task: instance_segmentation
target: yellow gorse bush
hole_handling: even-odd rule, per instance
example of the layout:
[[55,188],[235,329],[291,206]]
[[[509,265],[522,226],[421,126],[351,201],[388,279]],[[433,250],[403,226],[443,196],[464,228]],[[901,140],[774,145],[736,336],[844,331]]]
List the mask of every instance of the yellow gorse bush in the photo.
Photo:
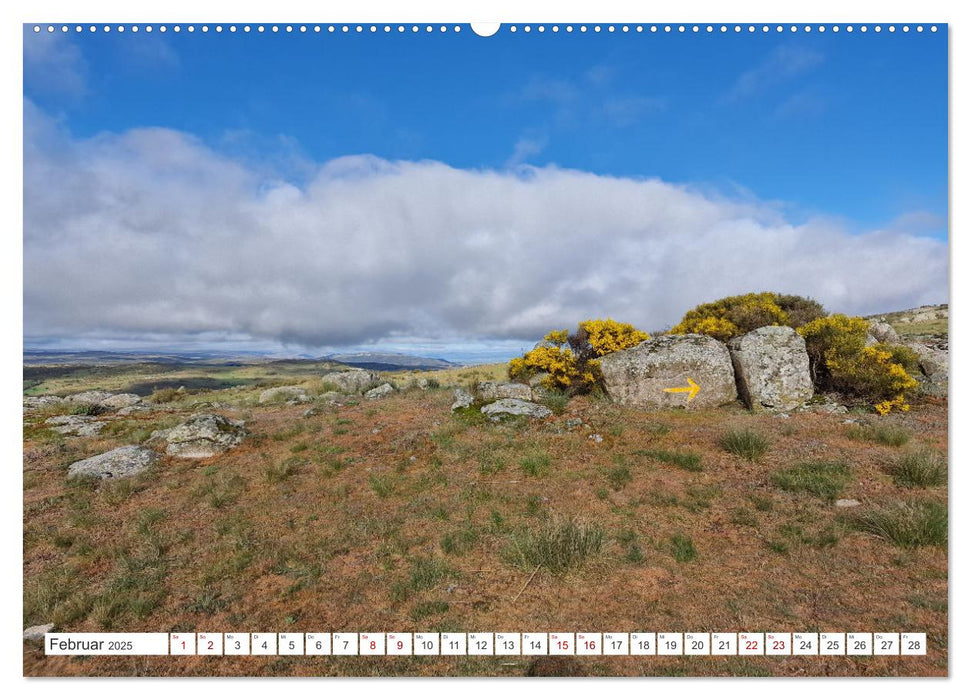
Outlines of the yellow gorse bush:
[[823,315],[824,311],[818,303],[810,299],[793,295],[784,295],[772,292],[762,292],[726,297],[713,302],[702,304],[687,312],[680,322],[668,332],[673,334],[700,333],[725,341],[763,326],[788,325],[795,328]]
[[608,318],[582,321],[573,336],[566,330],[551,330],[544,338],[542,344],[518,358],[511,360],[508,372],[511,379],[525,382],[540,373],[547,373],[541,384],[546,388],[553,390],[568,390],[576,392],[590,390],[599,379],[599,364],[595,358],[633,346],[649,339],[649,335],[640,331],[630,324],[620,323]]
[[905,397],[917,387],[918,383],[907,371],[901,361],[906,361],[911,352],[903,352],[898,348],[880,345],[866,346],[869,323],[863,318],[834,315],[813,321],[798,329],[806,341],[816,384],[824,388],[859,397],[874,403],[875,410],[883,416],[893,410],[910,410]]

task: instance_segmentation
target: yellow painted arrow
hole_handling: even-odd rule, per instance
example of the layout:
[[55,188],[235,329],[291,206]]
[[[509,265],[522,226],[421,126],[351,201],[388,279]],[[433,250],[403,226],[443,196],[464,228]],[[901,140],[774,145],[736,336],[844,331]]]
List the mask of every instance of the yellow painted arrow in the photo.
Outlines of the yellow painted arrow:
[[695,396],[700,389],[700,386],[691,378],[687,377],[688,387],[681,387],[665,388],[663,391],[670,393],[681,393],[688,392],[687,400],[690,402]]

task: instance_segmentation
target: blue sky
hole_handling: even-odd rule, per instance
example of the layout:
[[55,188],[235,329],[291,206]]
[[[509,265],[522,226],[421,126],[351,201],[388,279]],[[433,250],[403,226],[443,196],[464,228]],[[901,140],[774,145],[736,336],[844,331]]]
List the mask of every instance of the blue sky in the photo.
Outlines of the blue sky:
[[[278,217],[263,225],[284,244],[321,250],[374,234],[366,250],[382,250],[398,239],[432,246],[412,228],[364,216],[375,189],[335,199],[334,187],[352,182],[396,194],[387,206],[413,218],[434,209],[428,224],[439,236],[463,238],[453,257],[430,265],[433,275],[468,264],[462,253],[506,244],[539,257],[544,248],[591,244],[605,238],[645,251],[711,240],[772,248],[781,235],[795,256],[826,240],[836,255],[883,256],[905,245],[935,284],[902,281],[893,264],[860,273],[880,293],[856,294],[849,279],[814,280],[809,262],[792,265],[792,290],[854,312],[881,311],[880,305],[946,301],[947,163],[947,32],[789,33],[509,33],[477,38],[466,26],[461,33],[194,33],[25,35],[25,141],[25,172],[37,162],[73,183],[82,171],[125,183],[132,199],[210,188],[228,201],[209,226],[228,225],[254,206],[279,208],[283,195],[296,198],[276,213],[301,211],[308,218],[289,228]],[[27,341],[159,343],[226,342],[312,347],[427,341],[447,346],[528,339],[546,323],[575,324],[572,314],[635,312],[637,322],[656,328],[673,323],[686,307],[738,286],[713,253],[712,274],[686,280],[667,301],[643,298],[671,285],[646,287],[618,302],[608,258],[594,275],[583,255],[554,254],[565,276],[587,276],[584,295],[552,300],[550,286],[490,291],[496,298],[440,309],[433,301],[461,285],[457,280],[409,300],[406,322],[357,323],[328,321],[332,334],[309,323],[203,322],[228,309],[198,309],[180,326],[159,306],[157,327],[122,312],[105,288],[91,291],[106,307],[82,322],[52,311],[59,303],[54,292],[34,290],[31,243],[51,242],[50,220],[57,220],[64,254],[97,256],[104,227],[83,226],[71,198],[40,194],[45,178],[25,178],[25,333]],[[84,215],[103,218],[135,251],[187,235],[188,222],[159,220],[125,229],[125,211],[116,199]],[[577,215],[619,197],[601,229],[593,223],[537,225],[552,218],[559,194],[575,186],[580,193],[608,188]],[[755,286],[773,283],[778,261],[762,260],[735,272]],[[481,211],[452,211],[451,187],[482,188]],[[672,266],[648,253],[621,277],[653,277]],[[341,303],[340,289],[314,282],[281,293],[279,300],[310,293]],[[488,214],[521,196],[538,208],[514,220]],[[114,281],[153,301],[157,288],[138,288],[145,272],[132,252],[132,279]],[[359,318],[388,294],[361,287],[353,298],[369,297],[351,314]],[[252,312],[298,316],[305,311],[280,300]],[[391,274],[398,290],[424,277],[418,267]],[[192,266],[174,276],[196,288],[208,273]],[[661,216],[676,207],[681,211],[719,210],[703,220]],[[511,268],[509,259],[496,260],[492,278]],[[329,224],[318,233],[312,221],[325,210]],[[520,321],[501,324],[494,317],[522,312]],[[226,292],[226,279],[213,278],[209,291]],[[184,153],[186,158],[164,164],[160,153]],[[731,232],[756,227],[767,239]],[[358,196],[362,207],[334,213]],[[481,327],[456,319],[480,314]],[[639,230],[636,217],[659,219]]]

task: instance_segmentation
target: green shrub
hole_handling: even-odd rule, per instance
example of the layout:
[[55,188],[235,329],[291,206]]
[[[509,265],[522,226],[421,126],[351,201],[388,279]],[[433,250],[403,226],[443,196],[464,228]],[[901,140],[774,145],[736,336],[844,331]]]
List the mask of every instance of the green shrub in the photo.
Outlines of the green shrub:
[[719,441],[720,446],[726,451],[753,462],[761,458],[769,448],[769,442],[765,438],[749,429],[742,430],[732,430],[724,434]]
[[787,325],[796,328],[824,315],[823,307],[814,300],[794,295],[785,295],[769,292],[763,292],[726,297],[713,302],[702,304],[687,312],[679,324],[673,327],[669,332],[675,334],[700,333],[725,341],[764,326]]
[[607,480],[612,489],[619,492],[625,486],[633,480],[632,474],[629,468],[625,465],[620,465],[607,470]]
[[88,416],[96,416],[102,414],[106,410],[97,404],[78,404],[72,407],[71,412],[72,415]]
[[539,403],[547,407],[556,415],[562,415],[568,406],[571,397],[567,391],[557,390],[548,390],[542,393]]
[[896,484],[902,486],[925,488],[931,486],[938,486],[946,484],[947,478],[947,468],[946,461],[943,455],[937,452],[929,450],[922,450],[900,455],[887,469],[888,473],[892,476]]
[[776,472],[771,477],[772,483],[786,491],[805,492],[828,501],[833,501],[842,491],[848,482],[851,475],[849,467],[844,462],[814,461],[809,461],[798,464],[794,467]]
[[558,574],[580,567],[588,557],[601,551],[605,534],[601,527],[587,524],[573,518],[552,520],[538,530],[530,530],[509,536],[509,545],[504,552],[506,559],[516,566],[529,570],[541,567]]
[[847,517],[847,523],[855,529],[875,536],[901,547],[910,548],[925,546],[947,546],[947,506],[937,501],[922,500],[899,501],[886,507],[853,514]]

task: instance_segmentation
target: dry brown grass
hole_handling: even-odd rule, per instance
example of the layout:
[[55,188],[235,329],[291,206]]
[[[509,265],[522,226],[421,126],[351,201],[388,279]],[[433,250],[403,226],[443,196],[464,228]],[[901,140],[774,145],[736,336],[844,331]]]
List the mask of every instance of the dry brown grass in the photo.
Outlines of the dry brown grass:
[[[947,608],[912,601],[947,601],[947,551],[938,547],[903,548],[842,526],[835,508],[819,497],[774,486],[771,474],[814,459],[847,463],[853,478],[843,494],[875,507],[912,495],[884,471],[898,449],[848,438],[841,415],[794,414],[787,420],[730,409],[693,413],[644,413],[585,398],[573,398],[563,415],[533,424],[473,422],[452,418],[446,389],[402,393],[380,401],[320,410],[317,416],[302,419],[303,405],[221,410],[229,418],[246,418],[251,436],[239,449],[209,460],[164,460],[155,470],[126,482],[75,485],[64,479],[69,462],[121,444],[117,437],[65,438],[31,428],[24,443],[24,545],[25,625],[54,621],[64,630],[200,631],[755,630],[891,630],[928,632],[930,652],[926,657],[766,658],[619,657],[577,658],[577,673],[599,675],[947,675]],[[524,675],[530,658],[138,658],[46,658],[37,647],[24,644],[25,675]],[[504,555],[517,537],[567,517],[598,524],[605,534],[602,546],[562,573],[541,569],[515,601],[529,574]],[[926,447],[946,453],[947,403],[929,400],[898,420]],[[767,437],[772,447],[758,463],[741,459],[718,446],[726,431],[749,429]],[[693,472],[647,456],[660,450],[697,452],[705,469]],[[160,410],[130,420],[143,431],[174,417]],[[926,490],[921,496],[946,502],[946,486]],[[684,541],[692,542],[694,557],[684,557]],[[572,417],[587,427],[565,428]]]

